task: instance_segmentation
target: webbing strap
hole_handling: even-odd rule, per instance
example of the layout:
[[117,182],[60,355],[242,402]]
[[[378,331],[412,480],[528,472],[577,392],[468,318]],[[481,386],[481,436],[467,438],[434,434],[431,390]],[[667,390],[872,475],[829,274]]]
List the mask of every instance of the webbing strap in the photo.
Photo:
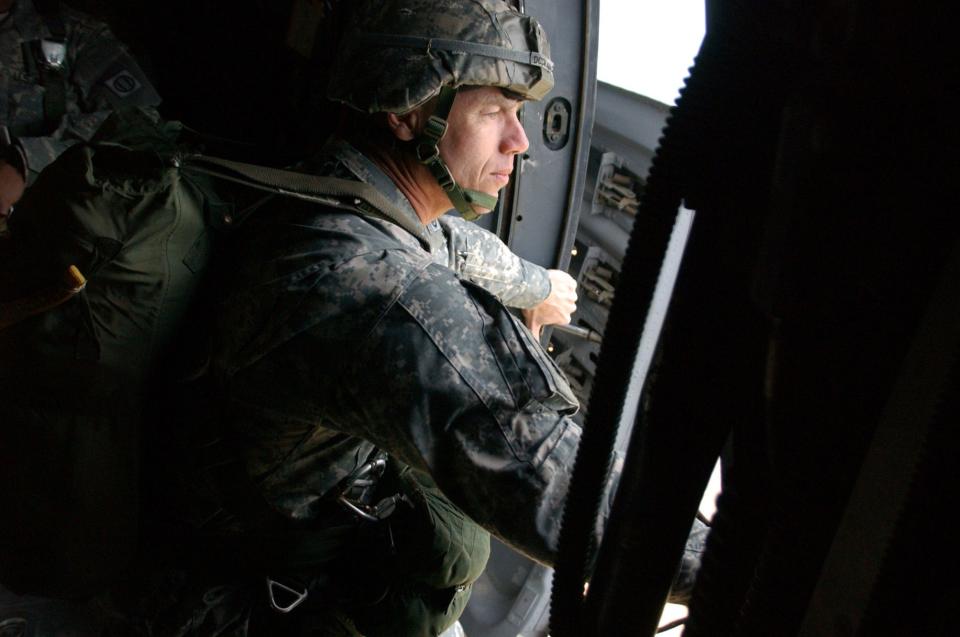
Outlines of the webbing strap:
[[493,210],[496,206],[498,202],[498,198],[483,192],[467,189],[462,189],[466,198],[471,204],[475,204],[485,209]]
[[412,219],[397,207],[375,188],[366,183],[331,177],[324,177],[239,162],[201,155],[191,155],[181,161],[185,169],[232,181],[278,194],[308,200],[334,207],[353,210],[369,216],[384,218],[403,228],[423,243],[430,250],[431,242],[424,226]]
[[42,64],[40,68],[41,82],[44,87],[43,106],[45,130],[52,133],[59,127],[60,121],[66,113],[67,109],[66,100],[66,79],[62,69],[53,68]]
[[[46,130],[51,132],[57,128],[67,109],[66,102],[66,77],[63,69],[54,67],[44,63],[40,60],[40,69],[41,82],[44,87],[43,106],[45,125]],[[60,12],[60,0],[33,0],[34,7],[51,35],[53,41],[66,45],[66,27]],[[37,52],[43,58],[43,53]]]

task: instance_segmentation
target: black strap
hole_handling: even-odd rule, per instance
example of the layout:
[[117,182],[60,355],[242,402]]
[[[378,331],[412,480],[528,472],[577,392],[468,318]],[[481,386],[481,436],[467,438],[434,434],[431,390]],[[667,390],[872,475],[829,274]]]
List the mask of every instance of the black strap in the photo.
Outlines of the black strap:
[[[45,91],[43,101],[45,128],[48,132],[52,132],[58,128],[61,118],[66,114],[66,79],[63,67],[55,68],[45,63],[42,51],[38,50],[34,52],[40,57],[39,63],[40,79]],[[61,14],[59,0],[33,0],[34,6],[51,35],[52,40],[66,45],[66,27]]]
[[40,69],[41,82],[45,90],[43,98],[45,129],[50,134],[59,127],[61,120],[66,113],[66,79],[62,69],[57,69],[41,64]]

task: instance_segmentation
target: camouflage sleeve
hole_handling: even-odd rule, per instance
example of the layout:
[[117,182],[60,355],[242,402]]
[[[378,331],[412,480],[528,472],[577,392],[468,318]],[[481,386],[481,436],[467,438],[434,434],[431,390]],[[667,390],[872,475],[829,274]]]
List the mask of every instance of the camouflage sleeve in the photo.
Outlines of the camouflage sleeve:
[[77,142],[77,139],[65,140],[52,137],[19,137],[17,143],[23,159],[27,186],[32,185],[39,173],[68,148]]
[[501,303],[478,286],[456,279],[447,268],[432,263],[402,291],[337,378],[337,399],[327,402],[328,414],[342,428],[373,442],[407,464],[429,472],[451,500],[494,534],[536,560],[552,565],[556,553],[562,507],[582,430],[570,417],[579,407],[562,373],[531,335]]
[[499,298],[508,307],[531,308],[545,300],[550,292],[551,286],[546,269],[515,255],[498,237],[486,230],[453,215],[444,215],[439,221],[447,242],[448,254],[448,266],[460,276],[482,287]]
[[107,117],[117,108],[142,107],[155,115],[155,107],[162,101],[139,66],[105,24],[65,9],[65,17],[68,33],[68,55],[70,74],[67,80],[67,95],[66,112],[55,131],[44,137],[18,137],[18,144],[25,160],[27,183],[32,184],[38,174],[68,148],[79,141],[89,140]]

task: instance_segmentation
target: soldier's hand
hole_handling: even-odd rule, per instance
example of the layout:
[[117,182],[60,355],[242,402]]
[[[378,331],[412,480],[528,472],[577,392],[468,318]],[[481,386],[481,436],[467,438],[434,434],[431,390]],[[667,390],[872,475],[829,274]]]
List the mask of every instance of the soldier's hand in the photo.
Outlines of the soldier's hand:
[[23,193],[25,188],[24,178],[16,167],[3,160],[0,160],[0,217],[6,217],[9,213],[10,208],[19,200]]
[[536,338],[540,338],[540,332],[543,326],[559,324],[566,324],[570,322],[572,313],[576,310],[577,295],[576,290],[577,284],[575,279],[565,272],[558,270],[547,270],[548,276],[551,283],[551,289],[547,298],[537,306],[522,311],[525,323]]

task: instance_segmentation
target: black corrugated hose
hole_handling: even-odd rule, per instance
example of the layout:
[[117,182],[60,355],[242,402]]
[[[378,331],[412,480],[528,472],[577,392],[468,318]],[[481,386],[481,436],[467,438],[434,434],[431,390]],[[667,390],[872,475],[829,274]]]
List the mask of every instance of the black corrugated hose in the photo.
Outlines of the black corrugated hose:
[[[550,634],[554,637],[591,637],[597,629],[588,619],[584,587],[591,577],[592,558],[596,553],[592,535],[602,502],[598,500],[610,470],[613,446],[622,414],[628,383],[640,344],[642,323],[637,318],[648,314],[656,282],[681,201],[694,210],[715,185],[716,169],[702,152],[705,144],[723,144],[718,134],[736,134],[726,130],[725,113],[751,92],[756,75],[736,66],[745,60],[756,61],[756,52],[744,39],[731,37],[732,29],[709,30],[679,97],[671,112],[650,171],[637,216],[655,223],[635,224],[624,259],[619,285],[609,317],[591,396],[589,414],[578,453],[564,512],[551,599]],[[663,453],[682,455],[683,449],[663,449]],[[631,478],[627,466],[620,488]],[[590,598],[611,592],[590,590]],[[699,478],[699,472],[691,471],[691,480]],[[613,517],[624,514],[615,507]],[[635,430],[632,445],[640,438]]]
[[[618,290],[610,312],[589,405],[589,413],[579,448],[563,515],[555,577],[552,585],[550,632],[553,637],[584,637],[590,634],[583,622],[585,599],[583,591],[589,575],[591,557],[595,552],[592,535],[601,504],[597,495],[604,492],[604,484],[607,478],[630,375],[639,347],[642,325],[635,317],[647,315],[660,269],[665,256],[671,229],[681,203],[681,172],[696,126],[689,125],[699,111],[697,101],[709,103],[709,92],[699,86],[707,43],[705,39],[691,73],[669,117],[650,171],[637,216],[662,221],[656,225],[635,224],[624,259]],[[654,227],[658,235],[655,241],[647,235],[642,243],[657,248],[640,255],[634,247],[640,241],[637,236],[640,228],[650,232]]]

